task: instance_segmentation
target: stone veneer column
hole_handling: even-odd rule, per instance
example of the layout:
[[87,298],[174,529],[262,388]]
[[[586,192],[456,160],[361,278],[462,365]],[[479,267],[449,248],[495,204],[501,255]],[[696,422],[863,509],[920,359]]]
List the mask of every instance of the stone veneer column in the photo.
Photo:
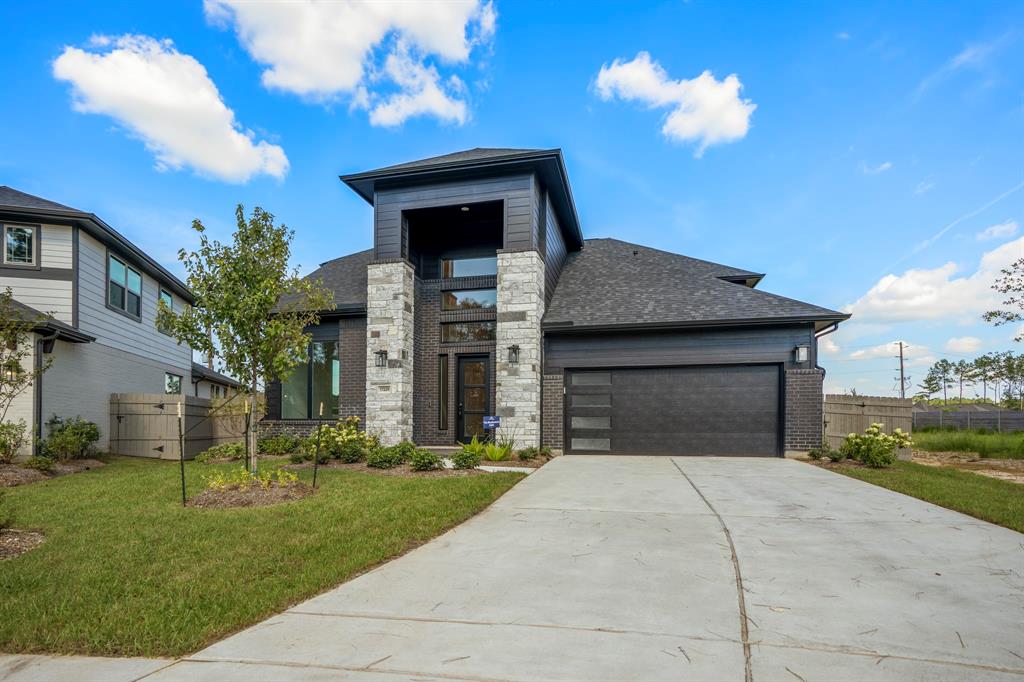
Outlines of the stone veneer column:
[[[541,420],[542,350],[541,318],[544,312],[544,263],[538,251],[498,252],[497,286],[496,381],[496,414],[502,418],[499,436],[514,437],[518,448],[540,445]],[[508,363],[508,346],[519,345],[519,363],[513,364]]]
[[[366,412],[365,427],[367,432],[379,434],[382,444],[389,445],[413,438],[413,364],[415,279],[413,267],[404,261],[392,261],[368,264],[366,386]],[[387,367],[376,367],[376,353],[380,350],[387,350]]]

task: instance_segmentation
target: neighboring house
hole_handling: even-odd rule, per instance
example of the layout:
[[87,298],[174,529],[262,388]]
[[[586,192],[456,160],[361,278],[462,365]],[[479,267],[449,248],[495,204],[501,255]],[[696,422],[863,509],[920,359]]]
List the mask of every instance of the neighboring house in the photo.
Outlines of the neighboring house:
[[14,405],[7,419],[23,419],[45,437],[47,421],[54,415],[62,417],[79,416],[99,424],[102,436],[98,447],[107,449],[111,425],[109,404],[111,393],[182,393],[192,380],[192,350],[161,331],[156,324],[158,299],[177,309],[194,302],[190,290],[178,279],[95,215],[0,185],[0,227],[2,242],[0,257],[0,289],[10,288],[19,306],[19,313],[40,322],[35,331],[34,361],[52,358],[52,365]]
[[500,416],[500,435],[513,436],[519,447],[543,444],[567,453],[777,455],[822,444],[822,369],[817,367],[817,340],[849,315],[756,290],[762,274],[611,239],[584,240],[560,150],[475,149],[342,177],[342,181],[374,207],[374,248],[327,262],[310,275],[334,291],[335,309],[325,312],[312,332],[309,361],[285,380],[268,384],[265,432],[308,431],[324,403],[326,419],[357,415],[388,444],[409,438],[422,445],[451,445],[485,434],[485,417]]
[[197,397],[212,399],[225,398],[242,391],[242,386],[238,381],[198,363],[193,362],[191,376],[192,374],[193,394]]

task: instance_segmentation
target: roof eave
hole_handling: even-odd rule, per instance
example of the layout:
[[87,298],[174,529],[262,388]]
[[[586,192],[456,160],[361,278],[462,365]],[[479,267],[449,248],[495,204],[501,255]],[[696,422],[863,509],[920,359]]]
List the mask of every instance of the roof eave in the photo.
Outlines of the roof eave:
[[731,327],[772,326],[814,323],[816,329],[837,324],[850,318],[850,314],[836,313],[828,315],[789,316],[762,318],[740,318],[716,320],[678,321],[667,321],[643,323],[622,323],[577,325],[571,322],[542,322],[543,333],[574,333],[628,331],[651,331]]

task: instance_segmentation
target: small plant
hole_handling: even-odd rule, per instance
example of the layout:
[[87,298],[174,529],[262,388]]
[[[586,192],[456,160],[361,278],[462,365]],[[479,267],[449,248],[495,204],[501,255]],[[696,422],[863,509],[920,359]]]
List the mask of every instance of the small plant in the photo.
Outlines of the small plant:
[[809,458],[816,461],[822,459],[825,455],[828,449],[819,447],[810,449],[807,454]]
[[376,437],[358,429],[360,421],[358,417],[352,416],[334,425],[322,424],[312,431],[308,437],[302,440],[301,446],[303,450],[311,455],[317,448],[328,457],[339,459],[344,459],[343,454],[350,443],[356,443],[365,451],[377,446],[378,442]]
[[500,461],[505,461],[511,458],[512,448],[507,444],[491,443],[484,444],[484,450],[483,454],[485,459],[495,462]]
[[481,456],[478,452],[468,449],[464,445],[463,449],[453,454],[451,458],[454,468],[459,469],[472,469],[478,467],[481,461]]
[[344,443],[337,451],[337,458],[344,463],[357,463],[363,461],[369,453],[370,449],[365,443],[357,440],[352,440]]
[[289,455],[298,451],[301,445],[301,439],[297,437],[284,434],[274,436],[266,437],[259,440],[258,445],[259,452],[266,455],[277,456]]
[[415,471],[428,471],[438,469],[441,465],[441,458],[433,452],[423,449],[416,449],[410,455],[409,460],[411,468]]
[[416,451],[417,447],[412,441],[403,441],[391,447],[395,449],[401,455],[403,463],[409,461],[412,455],[412,453]]
[[378,448],[371,452],[366,458],[366,463],[368,467],[383,469],[390,469],[399,466],[405,462],[406,458],[401,449],[397,445],[383,448]]
[[27,425],[23,420],[18,422],[10,422],[0,423],[0,464],[11,463],[26,441]]
[[476,435],[474,435],[469,443],[465,444],[459,443],[462,447],[463,451],[467,451],[475,454],[479,457],[483,457],[486,446],[486,443],[480,441]]
[[55,468],[55,463],[52,458],[44,456],[32,456],[25,461],[23,465],[28,468],[34,469],[44,473],[52,473]]
[[100,438],[100,432],[98,426],[94,423],[76,416],[72,418],[60,418],[54,415],[48,423],[48,435],[42,443],[42,448],[45,455],[59,461],[82,458],[92,455],[94,451],[94,445]]
[[289,461],[293,464],[297,464],[301,463],[305,461],[310,461],[313,455],[308,455],[304,453],[294,453],[289,456]]
[[873,468],[882,468],[890,466],[896,461],[896,448],[910,447],[912,443],[911,436],[898,428],[891,434],[885,434],[883,430],[884,425],[880,423],[874,423],[865,430],[864,434],[849,434],[844,440],[840,448],[841,452],[846,456]]
[[540,453],[539,449],[531,446],[518,451],[517,458],[522,461],[530,461],[536,459]]
[[825,455],[831,462],[836,463],[846,458],[846,455],[842,451],[829,448],[825,451]]
[[275,485],[279,487],[289,487],[298,483],[298,475],[282,469],[268,470],[262,470],[257,473],[252,473],[246,467],[242,466],[227,472],[216,472],[203,478],[207,484],[208,489],[220,491],[229,490],[247,490],[257,485],[265,490]]
[[237,442],[232,443],[223,443],[209,448],[195,457],[194,461],[202,464],[206,464],[216,460],[242,460],[245,456],[245,443]]

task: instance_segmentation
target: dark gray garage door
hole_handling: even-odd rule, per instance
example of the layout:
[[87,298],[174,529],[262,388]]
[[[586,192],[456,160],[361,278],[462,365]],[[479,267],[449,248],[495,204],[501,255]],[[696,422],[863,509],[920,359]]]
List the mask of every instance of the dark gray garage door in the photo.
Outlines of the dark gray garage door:
[[649,454],[775,456],[779,454],[780,370],[776,365],[653,368],[569,371],[566,377],[566,448],[568,453]]

